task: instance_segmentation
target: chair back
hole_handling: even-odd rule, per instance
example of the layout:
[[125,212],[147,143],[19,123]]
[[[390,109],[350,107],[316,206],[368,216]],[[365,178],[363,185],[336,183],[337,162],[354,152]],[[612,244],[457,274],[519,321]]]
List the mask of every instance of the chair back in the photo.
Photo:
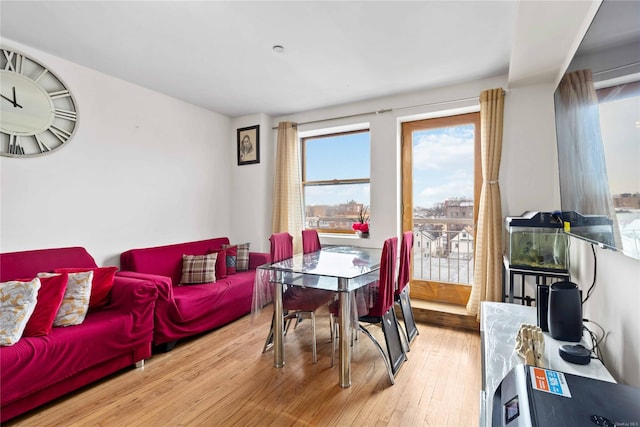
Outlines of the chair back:
[[303,253],[305,254],[318,251],[321,249],[321,245],[317,231],[314,229],[306,229],[302,231],[302,237]]
[[272,234],[270,238],[270,248],[271,262],[277,262],[293,257],[293,237],[287,232]]
[[395,292],[397,296],[402,292],[410,280],[411,268],[411,259],[413,244],[413,232],[411,231],[403,232],[400,250],[399,266],[397,286]]
[[377,282],[377,298],[373,298],[373,304],[369,310],[368,316],[373,316],[382,317],[388,310],[394,306],[394,301],[395,281],[397,249],[398,241],[397,237],[388,238],[384,243],[381,258],[379,279]]

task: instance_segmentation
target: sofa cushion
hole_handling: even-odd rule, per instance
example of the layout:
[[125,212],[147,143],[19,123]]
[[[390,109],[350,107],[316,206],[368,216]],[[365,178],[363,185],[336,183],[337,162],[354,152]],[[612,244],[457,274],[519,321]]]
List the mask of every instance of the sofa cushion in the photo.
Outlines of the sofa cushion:
[[[244,244],[226,245],[222,247],[228,249],[227,254],[227,271],[229,272],[230,265],[237,271],[245,271],[249,270],[249,257],[250,243],[242,243]],[[228,257],[231,251],[231,259]],[[235,250],[235,254],[233,253]]]
[[38,291],[41,285],[39,278],[36,278],[30,281],[12,281],[0,283],[0,345],[5,346],[9,346],[15,344],[21,337],[28,321],[36,306]]
[[[53,326],[70,326],[82,324],[87,313],[88,309],[91,291],[91,284],[93,277],[93,271],[76,273],[68,273],[68,281],[62,303],[56,315]],[[47,277],[51,274],[41,273],[39,277]]]
[[67,272],[46,277],[39,278],[41,285],[37,295],[37,302],[35,309],[28,322],[23,333],[24,337],[42,336],[47,335],[51,332],[53,323],[60,307],[65,293],[68,277]]
[[226,256],[226,249],[216,249],[214,250],[209,250],[208,253],[217,253],[216,265],[215,270],[216,280],[218,280],[227,277]]
[[237,270],[237,247],[233,246],[225,245],[226,257],[226,264],[227,274],[230,275],[236,274]]
[[119,268],[114,266],[110,266],[108,267],[86,268],[58,268],[53,271],[57,273],[75,273],[93,271],[93,277],[91,283],[91,291],[89,303],[89,310],[93,310],[99,308],[108,304],[111,290],[112,289],[115,275]]
[[180,283],[181,284],[196,284],[211,283],[216,281],[216,277],[215,273],[216,269],[216,262],[218,254],[214,252],[206,255],[183,255],[182,277]]

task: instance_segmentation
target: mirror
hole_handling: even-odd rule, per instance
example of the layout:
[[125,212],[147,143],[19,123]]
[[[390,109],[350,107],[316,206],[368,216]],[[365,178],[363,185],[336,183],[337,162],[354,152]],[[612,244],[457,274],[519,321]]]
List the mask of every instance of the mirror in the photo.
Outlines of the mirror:
[[604,0],[600,7],[559,85],[554,95],[561,203],[564,219],[570,223],[570,234],[608,248],[615,249],[640,260],[640,24],[640,1],[610,1]]

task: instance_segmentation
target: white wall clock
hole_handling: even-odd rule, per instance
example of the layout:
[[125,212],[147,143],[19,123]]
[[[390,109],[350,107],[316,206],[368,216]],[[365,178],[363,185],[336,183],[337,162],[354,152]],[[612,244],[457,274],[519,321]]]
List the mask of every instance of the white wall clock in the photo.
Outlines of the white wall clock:
[[32,58],[10,49],[1,48],[0,61],[0,131],[2,139],[0,147],[0,155],[10,157],[31,157],[53,152],[66,144],[72,136],[77,126],[78,113],[75,101],[66,85],[47,68]]

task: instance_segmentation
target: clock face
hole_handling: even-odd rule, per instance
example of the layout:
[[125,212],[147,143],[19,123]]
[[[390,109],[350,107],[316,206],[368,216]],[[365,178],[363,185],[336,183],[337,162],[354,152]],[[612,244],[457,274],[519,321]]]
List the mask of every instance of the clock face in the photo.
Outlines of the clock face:
[[49,70],[38,62],[20,53],[2,48],[0,55],[0,129],[2,140],[0,144],[0,155],[11,157],[30,157],[49,153],[63,146],[72,136],[77,125],[77,110],[73,97],[62,81]]

